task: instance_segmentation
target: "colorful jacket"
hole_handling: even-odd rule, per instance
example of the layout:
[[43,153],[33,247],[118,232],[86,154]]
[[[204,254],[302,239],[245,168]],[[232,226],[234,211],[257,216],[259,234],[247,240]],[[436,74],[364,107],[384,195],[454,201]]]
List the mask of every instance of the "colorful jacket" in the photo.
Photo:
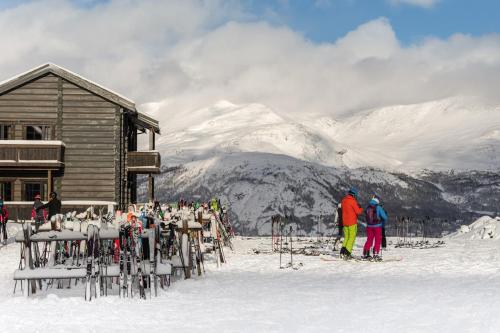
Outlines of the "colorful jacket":
[[386,222],[388,218],[387,214],[385,211],[376,201],[372,200],[369,202],[369,206],[375,207],[376,211],[377,218],[380,222],[376,224],[368,224],[367,222],[367,227],[372,227],[370,228],[379,227],[384,227]]
[[359,205],[357,201],[354,196],[348,194],[343,198],[341,202],[342,212],[342,224],[344,227],[349,226],[356,225],[358,216],[363,213],[363,209]]

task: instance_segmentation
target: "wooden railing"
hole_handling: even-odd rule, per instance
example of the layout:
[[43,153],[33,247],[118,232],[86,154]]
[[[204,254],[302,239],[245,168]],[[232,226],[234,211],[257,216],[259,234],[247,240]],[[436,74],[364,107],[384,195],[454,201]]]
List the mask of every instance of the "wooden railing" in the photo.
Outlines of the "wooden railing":
[[64,164],[64,143],[60,141],[42,141],[20,140],[0,140],[0,169],[60,169]]
[[129,172],[143,174],[158,173],[160,172],[161,158],[159,152],[153,151],[135,151],[133,152],[128,152],[127,159],[127,168]]

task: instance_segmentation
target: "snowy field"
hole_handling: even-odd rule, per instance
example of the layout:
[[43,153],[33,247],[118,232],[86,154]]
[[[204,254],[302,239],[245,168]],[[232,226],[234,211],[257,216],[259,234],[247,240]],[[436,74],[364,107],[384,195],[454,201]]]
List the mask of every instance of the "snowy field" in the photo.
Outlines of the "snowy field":
[[[206,277],[176,282],[158,297],[150,300],[121,299],[117,296],[104,297],[90,303],[84,301],[82,288],[78,287],[70,289],[50,289],[26,300],[19,292],[13,296],[13,271],[17,268],[19,259],[19,245],[11,244],[0,249],[0,332],[231,332],[500,332],[500,252],[500,240],[490,239],[470,240],[461,238],[457,240],[447,240],[445,247],[430,249],[398,249],[391,247],[383,256],[388,259],[402,257],[403,261],[374,263],[364,262],[323,261],[318,257],[294,256],[294,262],[304,264],[297,270],[279,268],[279,254],[253,254],[253,248],[270,249],[270,238],[235,239],[236,252],[226,252],[229,263],[219,270],[209,261]],[[359,238],[356,250],[359,254],[363,239]],[[284,263],[290,258],[284,255]]]

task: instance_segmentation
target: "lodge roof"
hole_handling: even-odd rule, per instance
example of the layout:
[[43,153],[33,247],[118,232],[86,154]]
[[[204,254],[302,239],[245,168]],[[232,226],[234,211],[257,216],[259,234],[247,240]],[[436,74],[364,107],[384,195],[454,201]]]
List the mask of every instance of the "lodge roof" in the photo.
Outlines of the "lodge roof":
[[138,111],[133,101],[115,92],[60,66],[50,63],[46,63],[46,64],[39,66],[28,71],[6,80],[0,83],[0,95],[12,90],[31,81],[48,74],[51,73],[68,81],[105,99],[120,106],[137,117],[136,120],[137,125],[146,129],[151,129],[158,133],[160,132],[159,124],[158,121]]

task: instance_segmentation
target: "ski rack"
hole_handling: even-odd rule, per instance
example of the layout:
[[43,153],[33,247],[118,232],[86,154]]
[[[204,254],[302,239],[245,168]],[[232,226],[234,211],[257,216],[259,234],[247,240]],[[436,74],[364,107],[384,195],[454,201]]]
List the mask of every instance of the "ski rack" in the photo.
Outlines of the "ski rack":
[[432,226],[440,231],[439,237],[443,230],[443,220],[435,219],[431,219],[428,215],[424,218],[417,219],[410,217],[396,217],[395,222],[396,236],[397,240],[396,240],[395,248],[403,248],[424,249],[440,247],[444,245],[444,241],[440,240],[432,242],[428,239],[437,235],[431,233]]
[[[58,289],[79,287],[84,290],[85,299],[89,300],[109,294],[114,289],[113,295],[146,298],[147,289],[150,297],[158,295],[158,289],[169,287],[173,278],[180,276],[187,279],[205,274],[204,258],[208,248],[213,249],[215,254],[214,258],[219,265],[225,262],[224,245],[232,248],[231,239],[233,233],[227,214],[209,210],[194,211],[182,209],[173,213],[170,221],[163,221],[158,211],[147,210],[148,225],[156,227],[143,230],[140,236],[132,233],[120,236],[121,224],[129,224],[119,219],[114,220],[110,214],[102,217],[102,211],[98,220],[89,220],[98,217],[90,211],[85,216],[72,213],[61,225],[62,231],[51,231],[49,223],[40,226],[37,233],[32,233],[31,222],[24,223],[22,231],[16,235],[15,240],[20,246],[20,259],[18,268],[13,274],[15,294],[19,283],[22,293],[27,297],[56,286]],[[206,235],[211,241],[210,247],[204,241]]]
[[[76,285],[79,281],[85,282],[85,299],[90,300],[97,297],[108,295],[108,289],[112,289],[113,279],[117,279],[120,275],[120,267],[114,261],[111,248],[120,235],[117,229],[99,229],[95,224],[89,224],[86,233],[67,230],[42,232],[32,235],[30,223],[24,223],[22,231],[16,235],[16,242],[21,243],[20,260],[19,265],[13,276],[15,282],[14,294],[19,281],[22,293],[27,297],[36,293],[37,289],[42,290],[42,281],[47,281],[47,288],[52,287],[57,280],[58,289],[62,289],[64,281],[68,281],[67,288],[71,288],[73,280]],[[133,285],[138,284],[140,271],[152,276],[153,282],[148,286],[158,287],[158,279],[162,288],[170,285],[170,278],[172,274],[172,262],[167,260],[162,260],[161,256],[156,254],[154,263],[141,260],[144,270],[139,270],[136,262],[131,257],[131,265],[130,278]],[[156,229],[147,229],[141,233],[141,241],[149,238],[151,233],[156,239]],[[39,252],[39,244],[43,244],[43,252]],[[94,235],[91,239],[86,237],[91,233]],[[154,248],[158,249],[158,245],[154,244]],[[158,293],[155,288],[155,297]]]

